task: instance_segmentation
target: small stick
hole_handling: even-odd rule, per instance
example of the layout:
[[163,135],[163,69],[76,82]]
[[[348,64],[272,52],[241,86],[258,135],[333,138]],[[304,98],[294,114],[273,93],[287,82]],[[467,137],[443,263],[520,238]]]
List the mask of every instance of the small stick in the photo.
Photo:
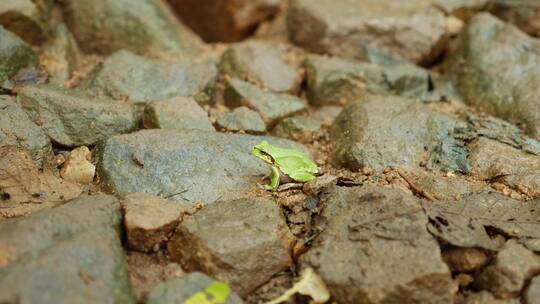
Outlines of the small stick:
[[436,200],[431,194],[427,192],[415,185],[413,181],[407,176],[404,171],[398,168],[397,171],[400,176],[408,183],[411,188],[412,191],[417,194],[425,198],[430,201],[436,201]]

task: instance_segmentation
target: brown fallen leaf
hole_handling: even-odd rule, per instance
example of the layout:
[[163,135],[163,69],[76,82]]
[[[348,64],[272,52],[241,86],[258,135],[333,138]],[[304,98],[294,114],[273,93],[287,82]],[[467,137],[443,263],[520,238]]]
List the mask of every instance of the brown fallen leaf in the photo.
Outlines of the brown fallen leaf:
[[39,172],[28,151],[15,146],[2,146],[0,149],[0,216],[8,217],[19,216],[41,209],[58,205],[77,197],[82,193],[82,189],[79,185],[69,182],[57,177],[51,172]]

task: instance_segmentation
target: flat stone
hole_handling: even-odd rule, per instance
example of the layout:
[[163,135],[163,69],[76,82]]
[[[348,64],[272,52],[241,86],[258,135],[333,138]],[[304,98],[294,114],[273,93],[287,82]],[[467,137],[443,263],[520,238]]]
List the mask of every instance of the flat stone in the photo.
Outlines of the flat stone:
[[299,68],[294,66],[286,61],[287,51],[284,47],[263,42],[255,41],[248,41],[235,44],[223,53],[220,64],[220,71],[228,76],[251,82],[263,88],[266,88],[272,91],[286,93],[293,93],[297,92],[303,79],[302,74]]
[[213,42],[222,41],[226,42],[239,41],[251,34],[260,22],[269,19],[278,12],[280,1],[276,0],[208,0],[203,7],[198,0],[168,0],[168,2],[174,9],[178,16],[189,26],[206,41]]
[[0,84],[14,76],[23,68],[37,66],[38,62],[38,58],[32,48],[16,35],[6,29],[0,25],[0,41],[3,41],[0,45]]
[[540,257],[527,249],[513,240],[509,240],[504,247],[498,254],[492,263],[482,270],[475,280],[475,284],[482,288],[492,292],[497,298],[508,299],[518,296],[525,285],[526,281],[536,274],[540,273]]
[[187,130],[191,129],[213,131],[215,130],[208,118],[208,113],[203,109],[197,103],[193,98],[179,97],[175,97],[168,100],[152,102],[146,105],[143,116],[143,123],[146,128],[173,129],[183,129]]
[[153,195],[145,193],[134,193],[126,195],[122,201],[122,206],[124,213],[124,223],[126,231],[128,244],[134,249],[144,252],[151,252],[154,248],[158,249],[167,242],[172,235],[172,233],[180,221],[182,216],[187,210],[181,205]]
[[8,1],[3,1],[0,4],[0,24],[23,39],[28,43],[33,44],[41,44],[45,39],[46,33],[48,29],[51,15],[52,1],[13,0]]
[[540,156],[531,154],[521,151],[503,143],[482,137],[470,145],[470,154],[469,158],[472,165],[472,173],[482,179],[487,180],[491,180],[495,179],[532,197],[540,197]]
[[226,105],[233,108],[245,106],[258,112],[261,116],[267,125],[272,126],[280,119],[287,117],[306,110],[306,105],[303,100],[295,96],[275,93],[263,90],[247,82],[233,78],[227,81],[225,92],[225,101]]
[[288,25],[291,40],[297,44],[317,53],[323,53],[347,58],[366,59],[368,50],[375,49],[414,63],[428,64],[434,60],[444,49],[446,42],[445,18],[443,12],[433,6],[431,0],[420,0],[401,2],[396,2],[392,0],[373,0],[358,2],[354,0],[297,0],[292,2],[289,8]]
[[218,117],[216,123],[218,127],[233,132],[243,131],[250,134],[262,134],[266,132],[266,126],[260,115],[256,112],[246,107],[239,107],[230,112],[225,113]]
[[72,76],[80,60],[79,48],[75,39],[64,24],[62,23],[53,28],[50,39],[43,45],[40,57],[40,63],[47,72],[49,83],[57,85],[64,85]]
[[96,154],[98,159],[98,171],[101,175],[105,188],[114,193],[146,192],[175,201],[182,202],[209,204],[217,200],[228,200],[247,196],[255,189],[265,175],[270,174],[270,168],[267,164],[251,154],[252,148],[263,140],[267,140],[274,145],[305,150],[302,146],[286,140],[264,137],[192,130],[188,131],[166,130],[142,130],[134,133],[109,138],[100,145]]
[[452,272],[471,272],[476,270],[485,265],[489,261],[489,257],[486,251],[476,248],[464,248],[456,247],[443,251],[442,254],[443,260],[447,263],[449,267]]
[[523,296],[526,303],[529,304],[536,304],[540,303],[540,276],[535,276],[530,282],[528,287]]
[[0,302],[13,303],[20,301],[31,303],[134,303],[132,295],[123,251],[118,234],[119,225],[121,217],[119,203],[113,196],[84,196],[57,208],[39,212],[25,218],[2,222],[0,228]]
[[344,188],[336,187],[320,200],[324,207],[322,215],[325,224],[324,229],[315,240],[310,250],[300,258],[301,264],[315,267],[337,302],[342,303],[354,303],[360,298],[366,303],[452,303],[453,295],[452,279],[448,268],[441,257],[439,246],[433,237],[425,230],[428,220],[416,198],[397,189],[366,186],[360,188]]
[[165,100],[175,96],[195,97],[199,103],[208,102],[211,98],[215,80],[217,76],[217,69],[214,63],[174,63],[156,59],[150,59],[136,55],[128,51],[123,50],[114,53],[92,71],[89,77],[81,84],[82,88],[109,96],[116,99],[127,99],[135,103]]
[[96,98],[77,92],[63,89],[52,86],[27,86],[20,89],[17,97],[18,101],[34,122],[43,129],[46,134],[55,142],[69,147],[94,144],[100,140],[116,134],[132,131],[138,127],[139,120],[137,109],[132,105],[128,103],[105,98]]
[[472,193],[477,193],[489,189],[489,186],[484,183],[480,182],[471,181],[459,175],[451,176],[442,176],[436,173],[423,171],[414,171],[414,183],[421,189],[429,193],[435,198],[439,200],[455,200]]
[[[184,303],[189,300],[193,300],[197,296],[203,295],[207,298],[215,299],[209,291],[211,291],[217,287],[225,288],[219,290],[227,290],[222,283],[211,278],[199,272],[192,272],[181,278],[177,278],[166,281],[159,284],[151,291],[147,297],[146,304]],[[240,297],[230,290],[224,293],[229,295],[219,303],[228,304],[239,304],[243,303]]]
[[411,170],[419,167],[421,163],[426,162],[429,166],[441,168],[448,170],[466,172],[470,171],[470,166],[466,158],[468,154],[464,143],[455,136],[465,128],[465,124],[439,112],[434,111],[417,101],[394,96],[370,95],[362,99],[349,102],[334,122],[330,131],[334,149],[332,159],[334,163],[354,170],[368,167],[379,172],[388,167],[396,167]]
[[458,48],[454,55],[450,58],[447,71],[453,78],[459,92],[470,105],[477,107],[493,115],[515,122],[523,123],[528,134],[533,138],[540,139],[540,76],[540,72],[537,68],[540,64],[540,40],[531,38],[511,24],[505,23],[487,13],[481,13],[472,18],[460,36]]
[[317,106],[330,105],[343,105],[352,100],[358,99],[367,93],[382,93],[387,92],[410,97],[420,97],[426,94],[428,90],[429,75],[427,71],[406,62],[400,62],[386,66],[372,63],[352,61],[336,57],[331,57],[316,55],[308,55],[305,62],[308,90],[307,94],[310,103]]
[[294,140],[301,142],[312,142],[317,133],[321,130],[322,124],[318,121],[306,116],[296,116],[292,117],[286,118],[279,122],[273,130],[273,135],[279,137],[286,138]]
[[279,207],[274,201],[266,199],[243,199],[239,200],[217,202],[202,209],[192,216],[185,218],[178,227],[173,238],[168,244],[169,252],[173,261],[178,261],[189,270],[199,270],[229,284],[241,296],[247,295],[257,287],[266,282],[275,274],[286,269],[292,265],[291,253],[293,242],[293,237],[286,224],[285,219]]
[[53,155],[50,141],[46,134],[32,121],[19,105],[14,98],[6,96],[0,96],[0,146],[12,145],[27,149],[36,163],[40,167],[46,162],[52,159]]
[[[538,201],[519,201],[496,192],[482,192],[463,196],[459,201],[453,200],[422,203],[424,209],[430,220],[428,227],[429,231],[442,241],[450,245],[458,247],[477,247],[492,251],[498,251],[504,246],[494,232],[498,232],[503,235],[516,238],[531,239],[540,238],[540,211],[537,207]],[[491,227],[487,231],[485,227]]]
[[110,54],[121,49],[125,49],[141,55],[149,55],[162,57],[194,55],[201,51],[202,43],[190,30],[175,18],[174,14],[166,4],[158,0],[114,0],[98,0],[89,2],[85,0],[71,0],[63,2],[64,14],[67,25],[74,35],[83,51],[89,53]]

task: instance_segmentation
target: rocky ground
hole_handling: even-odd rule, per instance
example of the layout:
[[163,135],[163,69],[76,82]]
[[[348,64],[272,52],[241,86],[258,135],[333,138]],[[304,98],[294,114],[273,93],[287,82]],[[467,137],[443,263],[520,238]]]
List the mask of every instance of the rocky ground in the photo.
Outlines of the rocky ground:
[[[540,44],[540,2],[533,0],[208,0],[203,3],[196,0],[5,0],[0,2],[0,303],[266,303],[290,289],[303,271],[311,270],[332,296],[326,303],[456,303],[465,304],[540,303]],[[306,152],[322,168],[316,179],[307,183],[282,183],[275,192],[264,188],[271,167],[250,152],[261,141]],[[317,296],[309,293],[291,297],[287,303],[313,303]]]

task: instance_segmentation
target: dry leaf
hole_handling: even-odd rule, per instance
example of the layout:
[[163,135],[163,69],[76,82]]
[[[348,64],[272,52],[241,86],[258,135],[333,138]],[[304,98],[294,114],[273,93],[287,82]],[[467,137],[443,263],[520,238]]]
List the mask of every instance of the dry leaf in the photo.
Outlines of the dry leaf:
[[276,304],[284,302],[290,299],[294,294],[299,293],[299,294],[309,296],[313,299],[314,303],[323,303],[327,302],[330,298],[330,294],[323,280],[315,273],[313,269],[308,267],[304,269],[300,277],[300,280],[296,283],[281,296],[265,304]]
[[[0,149],[0,207],[1,215],[17,216],[46,207],[51,207],[60,204],[77,197],[82,193],[82,188],[75,184],[63,180],[57,177],[50,172],[40,173],[27,150],[14,146],[2,146]],[[19,208],[22,206],[25,211],[11,213],[8,209]]]

